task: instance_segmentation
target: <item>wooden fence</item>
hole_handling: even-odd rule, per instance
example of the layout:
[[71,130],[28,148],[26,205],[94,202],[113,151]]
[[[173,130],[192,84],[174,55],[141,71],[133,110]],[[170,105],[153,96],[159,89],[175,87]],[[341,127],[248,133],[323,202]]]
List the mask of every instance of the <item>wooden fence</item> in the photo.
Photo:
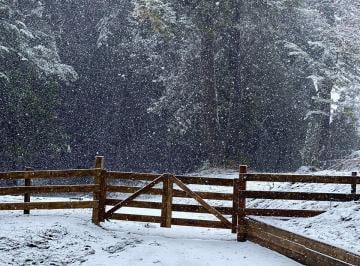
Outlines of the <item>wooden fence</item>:
[[[355,172],[348,176],[329,176],[247,173],[247,166],[240,166],[239,178],[229,179],[223,178],[197,177],[164,174],[132,173],[109,171],[104,169],[104,158],[97,155],[94,168],[88,169],[35,171],[31,169],[24,171],[0,173],[0,180],[24,180],[25,186],[0,187],[0,195],[24,195],[24,203],[0,203],[0,210],[23,210],[26,214],[32,209],[59,209],[88,208],[92,209],[92,223],[99,224],[107,219],[159,223],[163,227],[170,227],[176,225],[230,229],[233,233],[237,233],[237,241],[251,240],[306,264],[313,265],[314,261],[319,263],[326,262],[326,265],[360,265],[358,256],[349,252],[273,227],[249,218],[251,216],[310,217],[321,214],[325,210],[305,210],[248,208],[247,203],[248,199],[292,200],[327,201],[349,201],[360,200],[360,195],[356,193],[356,187],[360,180]],[[320,193],[298,192],[262,191],[247,190],[248,182],[289,182],[335,184],[349,185],[349,193]],[[80,201],[40,202],[30,202],[30,194],[53,194],[55,193],[86,193],[92,195],[92,200]],[[62,185],[32,185],[32,181],[38,179],[80,178],[83,177],[92,177],[92,184]],[[172,212],[181,212],[197,214],[213,214],[217,220],[207,220],[192,218],[174,218]],[[142,215],[140,210],[135,213],[121,213],[115,212],[122,207],[160,210],[160,215]],[[199,204],[174,203],[174,198],[191,199],[195,200]],[[161,201],[155,201],[150,197],[140,200],[135,200],[139,195],[161,195]],[[122,200],[117,197],[118,192],[128,196]],[[222,190],[214,187],[222,188],[228,192],[216,192]],[[161,183],[162,187],[155,187]],[[330,252],[333,247],[334,253]]]
[[[247,173],[247,166],[241,166],[239,178],[236,182],[235,187],[235,193],[238,197],[236,205],[238,206],[237,212],[238,226],[237,234],[238,241],[246,241],[247,228],[246,215],[261,216],[297,217],[310,217],[318,215],[324,212],[324,210],[300,210],[278,209],[248,209],[246,205],[247,198],[256,199],[287,200],[327,201],[333,201],[340,202],[360,200],[360,194],[357,194],[357,184],[360,184],[360,179],[355,171],[349,176],[331,176],[309,175],[272,174],[256,173]],[[248,182],[280,182],[303,183],[336,184],[349,185],[349,193],[324,193],[302,192],[264,191],[259,191],[247,190],[247,186]]]
[[[0,203],[0,210],[24,210],[24,214],[29,214],[31,209],[93,209],[93,222],[98,224],[99,200],[96,198],[100,191],[100,186],[95,182],[102,170],[100,169],[84,169],[62,170],[47,170],[35,171],[28,168],[24,171],[8,172],[0,172],[0,180],[24,180],[24,186],[0,187],[0,195],[24,195],[24,202],[14,202]],[[30,202],[30,196],[35,194],[39,195],[58,194],[74,193],[84,193],[93,195],[93,200],[88,200],[84,201],[80,200],[56,201],[52,201]],[[31,185],[35,180],[44,179],[56,179],[67,180],[71,178],[79,179],[84,177],[91,177],[96,180],[92,184],[60,185]],[[102,162],[102,157],[96,157],[96,163],[98,164]]]
[[[225,216],[231,216],[232,232],[242,232],[243,236],[239,235],[239,240],[246,237],[245,222],[240,221],[248,216],[310,217],[322,214],[324,210],[265,209],[261,208],[249,208],[246,203],[249,198],[256,199],[330,201],[347,201],[360,200],[360,194],[356,194],[356,185],[360,183],[360,179],[355,172],[350,176],[328,176],[248,173],[246,166],[240,166],[239,178],[232,179],[220,178],[181,176],[177,175],[173,177],[185,184],[201,186],[201,191],[193,191],[199,198],[214,201],[221,201],[223,206],[213,205],[212,207]],[[25,180],[25,186],[0,187],[0,195],[24,195],[24,203],[0,203],[0,210],[16,210],[72,208],[93,208],[93,221],[97,223],[105,220],[106,207],[114,206],[122,202],[119,198],[108,197],[117,193],[133,194],[140,190],[142,184],[153,181],[161,176],[160,174],[134,173],[107,171],[103,168],[103,157],[97,156],[94,168],[89,169],[36,171],[29,169],[25,171],[0,173],[0,180]],[[209,213],[208,209],[201,205],[187,204],[173,204],[173,198],[194,198],[189,192],[178,188],[174,188],[172,182],[160,188],[150,188],[142,194],[163,196],[162,202],[146,201],[142,200],[126,203],[127,207],[136,208],[157,209],[163,212],[174,212]],[[247,190],[247,182],[288,182],[342,184],[350,184],[349,193],[320,193],[298,192],[260,191]],[[49,202],[30,202],[30,194],[49,194],[52,193],[88,193],[93,195],[93,200],[89,201]],[[92,177],[94,181],[90,184],[39,186],[32,186],[31,182],[36,179],[57,179],[80,178],[82,177]],[[222,221],[184,219],[171,218],[171,224],[176,225],[203,226],[217,228],[229,228]],[[150,216],[134,214],[113,214],[111,219],[130,220],[161,223],[161,216]],[[215,187],[225,187],[229,188],[228,192],[214,192]],[[130,184],[141,184],[136,186]]]

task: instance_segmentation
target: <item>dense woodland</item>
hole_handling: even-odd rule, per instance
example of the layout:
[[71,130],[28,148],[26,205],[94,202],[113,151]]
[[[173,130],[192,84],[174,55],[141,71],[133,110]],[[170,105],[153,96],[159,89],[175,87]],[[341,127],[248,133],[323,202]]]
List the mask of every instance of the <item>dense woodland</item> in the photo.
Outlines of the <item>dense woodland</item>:
[[36,168],[61,168],[90,166],[95,154],[105,155],[107,168],[140,171],[169,171],[184,172],[207,166],[233,166],[244,162],[259,170],[278,171],[294,170],[303,165],[321,167],[325,162],[343,157],[360,148],[358,133],[360,74],[360,8],[358,0],[217,0],[0,0],[0,170],[19,169],[29,166]]

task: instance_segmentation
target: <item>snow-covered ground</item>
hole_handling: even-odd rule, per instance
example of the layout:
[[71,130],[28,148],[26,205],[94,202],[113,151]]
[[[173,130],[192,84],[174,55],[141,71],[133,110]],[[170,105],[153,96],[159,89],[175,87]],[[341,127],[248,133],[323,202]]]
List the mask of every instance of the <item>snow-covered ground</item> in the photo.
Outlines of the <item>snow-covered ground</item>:
[[[153,224],[119,221],[113,221],[102,223],[101,227],[96,226],[91,223],[91,211],[87,210],[45,211],[35,210],[29,215],[22,215],[20,211],[0,212],[0,265],[132,265],[253,265],[299,265],[293,261],[281,255],[259,246],[250,242],[242,243],[236,242],[235,237],[229,230],[207,229],[174,226],[170,229],[160,228],[158,224]],[[13,200],[9,196],[6,200]]]

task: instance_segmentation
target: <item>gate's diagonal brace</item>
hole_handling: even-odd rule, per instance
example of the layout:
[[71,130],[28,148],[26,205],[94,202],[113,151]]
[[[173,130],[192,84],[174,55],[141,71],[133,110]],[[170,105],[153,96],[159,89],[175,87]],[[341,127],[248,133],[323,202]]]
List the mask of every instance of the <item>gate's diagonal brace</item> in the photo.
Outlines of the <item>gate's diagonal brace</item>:
[[144,187],[140,189],[134,193],[124,200],[117,204],[108,211],[105,214],[105,219],[107,219],[120,208],[125,206],[140,195],[145,193],[149,190],[154,186],[163,180],[166,175],[165,174],[160,176]]
[[181,181],[174,176],[173,177],[173,181],[190,196],[203,206],[207,211],[215,216],[229,228],[232,228],[232,223],[227,220],[221,213],[204,201],[201,197],[191,190]]

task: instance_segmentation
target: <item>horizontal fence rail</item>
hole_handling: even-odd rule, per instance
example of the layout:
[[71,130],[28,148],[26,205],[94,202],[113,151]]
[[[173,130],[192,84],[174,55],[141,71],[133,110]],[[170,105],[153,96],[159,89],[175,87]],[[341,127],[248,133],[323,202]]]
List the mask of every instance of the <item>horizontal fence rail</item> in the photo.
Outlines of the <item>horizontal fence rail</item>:
[[[205,199],[220,200],[232,200],[233,195],[229,193],[207,192],[195,191],[198,195]],[[107,190],[109,192],[131,193],[134,193],[140,189],[141,189],[141,187],[137,187],[119,186],[108,185]],[[175,197],[186,198],[190,198],[184,191],[176,189],[174,189],[173,192],[173,196]],[[154,195],[162,195],[163,191],[162,189],[154,188],[152,188],[145,193],[143,194]]]
[[329,266],[348,265],[360,265],[360,256],[340,248],[329,245],[282,229],[262,222],[251,219],[247,219],[248,233],[248,238],[252,241],[272,250],[276,251],[301,263],[307,265],[325,265]]
[[360,194],[354,194],[332,193],[322,193],[300,192],[288,192],[266,191],[251,191],[247,190],[241,192],[241,196],[248,198],[259,199],[292,200],[296,200],[319,201],[347,201],[360,200]]
[[8,187],[0,187],[0,195],[20,195],[25,193],[36,194],[62,193],[90,193],[99,191],[99,186],[95,185],[54,185],[52,186],[30,186]]
[[[218,186],[223,186],[232,187],[233,185],[233,181],[232,179],[204,177],[198,176],[186,176],[176,175],[174,176],[185,184],[209,185]],[[152,181],[162,175],[158,174],[137,173],[129,172],[119,172],[109,171],[106,173],[106,177],[110,179],[122,179],[136,181]]]
[[31,171],[27,171],[5,172],[0,172],[0,180],[23,179],[28,179],[61,178],[70,178],[83,177],[92,176],[96,173],[96,169],[75,169],[73,170],[51,170]]
[[96,201],[67,201],[65,202],[42,202],[20,203],[1,203],[0,206],[0,210],[9,210],[38,209],[67,209],[88,208],[92,208],[90,209],[97,207],[98,202]]
[[246,181],[267,182],[287,182],[296,183],[294,182],[303,183],[309,183],[342,184],[360,184],[360,178],[356,176],[343,176],[311,175],[286,174],[266,174],[250,173],[246,173]]

